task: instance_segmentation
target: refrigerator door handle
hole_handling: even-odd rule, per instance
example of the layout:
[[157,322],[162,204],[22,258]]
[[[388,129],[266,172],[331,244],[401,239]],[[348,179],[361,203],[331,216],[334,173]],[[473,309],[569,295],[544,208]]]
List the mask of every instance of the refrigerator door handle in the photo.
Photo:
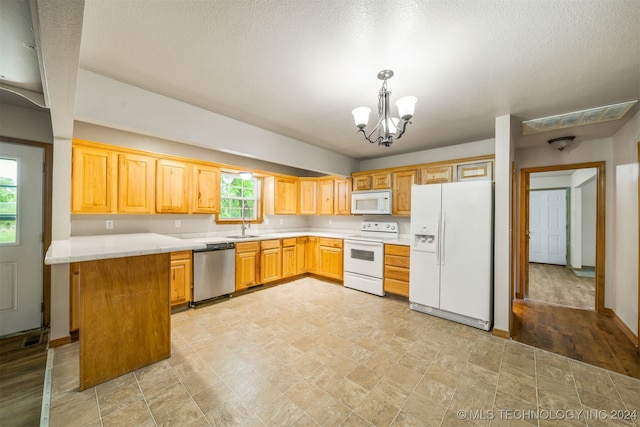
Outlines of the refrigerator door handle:
[[[436,245],[435,257],[435,261],[436,265],[440,265],[440,240],[439,236],[437,236]],[[441,212],[438,212],[438,229],[440,229],[441,225]],[[441,230],[438,230],[438,235],[440,234],[439,231]]]
[[442,221],[440,241],[441,253],[441,260],[440,258],[441,265],[445,265],[445,235],[446,217],[446,213],[442,212]]

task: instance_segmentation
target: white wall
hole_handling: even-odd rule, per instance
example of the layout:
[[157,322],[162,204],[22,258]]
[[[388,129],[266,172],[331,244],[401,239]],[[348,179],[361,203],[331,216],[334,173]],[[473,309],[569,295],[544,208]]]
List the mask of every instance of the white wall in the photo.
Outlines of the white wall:
[[510,331],[512,327],[512,296],[511,284],[514,279],[514,272],[511,267],[512,250],[511,245],[511,234],[515,226],[512,222],[511,207],[516,201],[512,199],[512,165],[515,153],[514,148],[515,135],[519,132],[519,127],[515,118],[509,115],[495,118],[495,150],[494,175],[495,179],[494,198],[494,328],[504,331]]
[[[455,145],[396,155],[365,160],[361,160],[359,170],[363,171],[390,168],[456,159],[478,156],[491,155],[495,153],[495,139],[488,139],[478,141],[463,143]],[[401,141],[396,143],[401,144]]]
[[76,119],[81,121],[129,131],[215,150],[263,160],[289,166],[328,174],[347,175],[357,170],[358,163],[355,159],[281,135],[163,96],[109,78],[80,68],[78,75],[76,106]]
[[51,118],[48,111],[41,111],[33,109],[18,107],[12,105],[0,104],[0,135],[8,137],[40,142],[49,143],[53,143],[53,136],[51,124]]
[[638,289],[639,285],[638,256],[639,245],[638,180],[639,172],[637,144],[640,140],[640,112],[613,137],[613,160],[615,167],[609,175],[615,183],[614,230],[615,239],[612,252],[607,254],[608,258],[612,258],[613,268],[614,293],[611,307],[617,315],[634,333],[638,336]]

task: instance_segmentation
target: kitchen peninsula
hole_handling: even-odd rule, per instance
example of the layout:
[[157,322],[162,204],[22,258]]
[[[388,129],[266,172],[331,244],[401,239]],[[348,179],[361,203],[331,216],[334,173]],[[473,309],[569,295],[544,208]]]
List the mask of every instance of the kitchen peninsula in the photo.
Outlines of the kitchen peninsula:
[[137,234],[73,237],[68,240],[53,241],[45,257],[45,264],[61,264],[79,262],[80,270],[80,390],[84,390],[142,367],[169,357],[171,353],[169,287],[170,252],[204,248],[205,244],[152,233]]

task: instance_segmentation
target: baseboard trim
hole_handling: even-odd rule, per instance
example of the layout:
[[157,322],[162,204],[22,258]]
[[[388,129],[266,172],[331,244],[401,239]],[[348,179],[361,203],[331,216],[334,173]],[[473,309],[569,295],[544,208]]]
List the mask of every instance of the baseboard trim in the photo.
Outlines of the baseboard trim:
[[627,338],[636,346],[638,346],[638,337],[618,316],[613,309],[607,308],[605,306],[604,313],[606,315],[612,317],[618,326],[622,331]]
[[503,330],[495,328],[493,328],[492,332],[494,336],[501,338],[508,339],[510,338],[510,332],[508,331]]
[[66,336],[68,337],[64,337],[49,341],[49,348],[53,348],[68,344],[72,342],[71,336]]

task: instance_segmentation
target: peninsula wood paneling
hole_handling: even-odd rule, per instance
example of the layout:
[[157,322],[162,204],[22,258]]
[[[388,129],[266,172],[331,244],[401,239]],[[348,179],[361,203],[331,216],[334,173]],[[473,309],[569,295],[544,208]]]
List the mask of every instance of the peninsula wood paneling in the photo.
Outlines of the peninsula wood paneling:
[[170,356],[170,311],[169,298],[170,276],[170,253],[80,262],[80,390],[84,390]]

